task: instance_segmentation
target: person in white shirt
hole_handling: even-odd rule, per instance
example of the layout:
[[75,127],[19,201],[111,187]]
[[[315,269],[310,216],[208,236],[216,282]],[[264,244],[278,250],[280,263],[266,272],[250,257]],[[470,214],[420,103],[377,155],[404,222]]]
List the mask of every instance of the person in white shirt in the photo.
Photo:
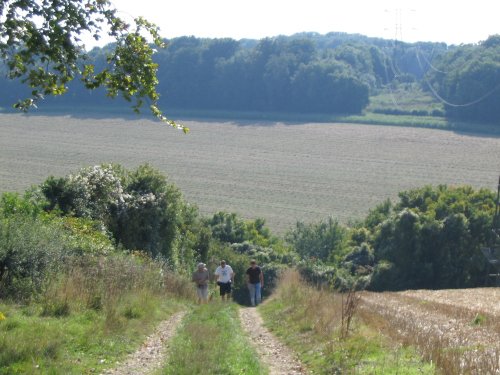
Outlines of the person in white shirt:
[[230,265],[226,264],[225,260],[221,260],[220,264],[215,271],[216,281],[220,288],[221,299],[226,301],[230,298],[231,292],[231,286],[234,282],[234,278],[235,274],[233,270]]

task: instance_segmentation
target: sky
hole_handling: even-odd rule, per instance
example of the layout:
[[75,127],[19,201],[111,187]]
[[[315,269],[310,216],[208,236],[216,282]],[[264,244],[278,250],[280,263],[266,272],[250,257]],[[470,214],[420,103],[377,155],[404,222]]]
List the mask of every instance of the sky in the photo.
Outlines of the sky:
[[342,1],[330,0],[140,0],[112,0],[113,5],[118,9],[121,17],[131,20],[135,16],[142,16],[158,25],[162,36],[169,38],[181,36],[191,36],[213,38],[229,37],[237,40],[245,38],[258,39],[280,35],[290,35],[301,32],[316,32],[323,34],[330,32],[356,33],[374,37],[379,37],[409,42],[421,41],[444,42],[448,44],[462,44],[475,43],[485,40],[489,35],[500,34],[500,0],[453,1],[441,0],[347,0]]

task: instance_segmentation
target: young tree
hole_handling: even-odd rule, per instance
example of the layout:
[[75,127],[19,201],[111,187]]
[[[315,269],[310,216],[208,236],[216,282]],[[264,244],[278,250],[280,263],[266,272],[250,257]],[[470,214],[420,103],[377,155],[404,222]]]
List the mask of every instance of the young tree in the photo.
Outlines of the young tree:
[[[109,0],[1,0],[0,5],[0,56],[5,63],[8,79],[18,79],[32,89],[30,97],[18,101],[13,107],[26,111],[46,95],[63,95],[67,90],[67,84],[78,76],[87,89],[105,88],[108,96],[113,97],[120,95],[127,101],[135,101],[132,106],[137,113],[146,101],[152,114],[169,125],[188,131],[188,129],[165,117],[157,105],[157,67],[152,58],[155,49],[148,43],[151,38],[155,46],[160,48],[164,46],[157,26],[140,17],[129,23],[118,17],[117,12]],[[107,65],[97,72],[93,64],[88,62],[84,44],[81,37],[88,34],[97,40],[105,34],[111,36],[114,41],[107,58]]]

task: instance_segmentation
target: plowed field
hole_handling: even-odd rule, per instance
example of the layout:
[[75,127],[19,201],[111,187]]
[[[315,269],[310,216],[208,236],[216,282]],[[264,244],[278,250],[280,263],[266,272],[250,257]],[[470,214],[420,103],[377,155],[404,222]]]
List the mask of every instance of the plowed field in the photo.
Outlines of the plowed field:
[[180,121],[192,129],[189,136],[153,121],[135,118],[80,118],[65,116],[29,116],[0,114],[0,191],[24,191],[31,185],[44,181],[49,175],[63,176],[82,167],[102,163],[115,162],[131,168],[147,162],[168,175],[180,188],[189,201],[198,205],[202,213],[211,214],[220,210],[235,212],[247,218],[263,217],[274,231],[283,232],[293,226],[297,220],[309,222],[333,216],[343,222],[363,217],[368,210],[388,198],[396,198],[398,192],[428,184],[468,185],[496,189],[500,167],[500,138],[429,129],[369,125],[256,122],[244,121]]

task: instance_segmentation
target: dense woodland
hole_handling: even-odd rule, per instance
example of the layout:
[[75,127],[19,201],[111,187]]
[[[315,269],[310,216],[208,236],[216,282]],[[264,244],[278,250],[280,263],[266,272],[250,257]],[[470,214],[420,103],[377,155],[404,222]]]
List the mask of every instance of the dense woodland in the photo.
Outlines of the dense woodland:
[[[438,104],[443,104],[444,111],[432,109],[406,114],[429,115],[444,115],[451,120],[458,121],[496,123],[499,116],[500,84],[500,36],[493,36],[476,45],[447,46],[443,43],[407,43],[353,34],[331,33],[324,35],[313,33],[303,33],[290,36],[281,36],[259,40],[203,39],[192,37],[181,37],[167,41],[167,48],[158,50],[154,56],[155,62],[159,64],[158,73],[161,106],[167,109],[243,111],[262,111],[295,113],[358,114],[363,112],[373,96],[383,92],[394,92],[423,90],[433,96]],[[61,97],[47,99],[43,106],[84,106],[97,108],[101,106],[123,106],[124,100],[103,101],[104,91],[87,91],[76,78],[69,85],[71,90]],[[3,79],[0,88],[4,107],[29,94],[29,90],[19,82]],[[105,64],[111,45],[103,48],[95,48],[87,54],[98,70]],[[392,109],[378,109],[386,113],[405,114],[396,104]]]

